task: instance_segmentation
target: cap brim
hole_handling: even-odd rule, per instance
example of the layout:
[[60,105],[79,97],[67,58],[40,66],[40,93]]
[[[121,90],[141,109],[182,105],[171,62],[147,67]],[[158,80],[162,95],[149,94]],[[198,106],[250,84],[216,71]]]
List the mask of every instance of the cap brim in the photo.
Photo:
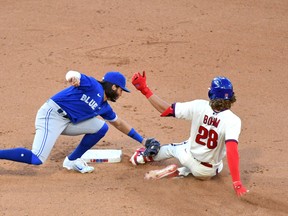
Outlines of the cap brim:
[[126,88],[120,88],[124,91],[130,93],[130,92],[131,91]]

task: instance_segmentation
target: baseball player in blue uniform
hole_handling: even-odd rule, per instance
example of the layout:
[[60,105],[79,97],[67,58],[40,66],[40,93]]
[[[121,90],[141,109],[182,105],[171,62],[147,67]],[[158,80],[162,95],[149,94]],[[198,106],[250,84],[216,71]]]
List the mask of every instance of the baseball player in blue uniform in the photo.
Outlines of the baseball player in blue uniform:
[[[81,141],[74,151],[70,155],[66,157],[63,163],[63,167],[69,170],[74,170],[83,173],[89,173],[93,171],[94,167],[88,165],[81,157],[84,153],[98,143],[100,139],[104,137],[108,130],[108,125],[106,121],[115,127],[120,131],[134,139],[140,143],[145,143],[146,139],[142,137],[138,132],[125,121],[118,117],[107,101],[116,102],[122,94],[123,91],[130,92],[126,87],[126,78],[119,72],[110,72],[106,73],[101,81],[76,71],[68,71],[66,75],[66,79],[71,85],[53,96],[42,105],[37,114],[35,124],[36,132],[31,150],[21,147],[17,148],[0,150],[0,159],[4,159],[34,165],[41,165],[46,161],[57,139],[61,135],[68,135],[73,136],[85,134]],[[96,117],[101,116],[103,119]]]

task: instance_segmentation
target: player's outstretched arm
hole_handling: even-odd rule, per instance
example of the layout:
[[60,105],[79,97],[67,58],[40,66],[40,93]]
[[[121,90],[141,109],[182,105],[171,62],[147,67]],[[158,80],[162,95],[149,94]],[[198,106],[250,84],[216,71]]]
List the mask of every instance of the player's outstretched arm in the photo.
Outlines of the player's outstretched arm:
[[109,123],[112,125],[117,129],[123,133],[127,135],[140,143],[144,145],[146,140],[146,138],[144,138],[131,126],[125,121],[118,117],[119,118],[115,121]]
[[132,79],[132,83],[136,88],[138,90],[147,98],[153,107],[161,113],[163,113],[166,109],[170,107],[170,104],[165,101],[153,93],[148,86],[146,82],[146,75],[144,70],[142,75],[138,72],[133,75]]
[[241,196],[249,192],[242,184],[241,179],[240,181],[239,162],[238,143],[235,141],[231,141],[231,140],[226,142],[226,148],[227,160],[233,183],[233,187],[237,195],[237,196]]

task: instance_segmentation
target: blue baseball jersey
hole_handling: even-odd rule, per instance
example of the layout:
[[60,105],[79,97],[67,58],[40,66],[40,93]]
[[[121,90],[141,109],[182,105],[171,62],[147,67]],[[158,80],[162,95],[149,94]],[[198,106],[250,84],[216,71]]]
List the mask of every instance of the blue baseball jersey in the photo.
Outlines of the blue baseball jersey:
[[117,119],[117,115],[116,114],[106,100],[104,102],[104,90],[102,86],[95,78],[91,77],[81,74],[80,82],[80,86],[78,87],[71,86],[63,90],[51,97],[51,99],[59,105],[67,114],[72,123],[77,123],[99,115],[104,119],[109,121],[113,121]]

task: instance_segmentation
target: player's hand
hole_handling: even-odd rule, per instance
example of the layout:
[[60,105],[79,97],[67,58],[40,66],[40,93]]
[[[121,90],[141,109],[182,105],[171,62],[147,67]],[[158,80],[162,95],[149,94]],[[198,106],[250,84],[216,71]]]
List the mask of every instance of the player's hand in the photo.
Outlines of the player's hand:
[[132,83],[136,88],[137,90],[141,91],[142,94],[146,96],[146,98],[148,98],[153,95],[152,91],[148,88],[146,81],[146,76],[145,71],[143,71],[143,75],[142,75],[138,72],[133,75],[132,79]]
[[136,89],[141,91],[142,90],[146,88],[147,86],[146,82],[146,78],[145,71],[143,71],[143,75],[142,75],[138,72],[133,75],[132,79],[132,83],[136,88]]
[[249,190],[248,190],[242,185],[241,181],[237,181],[233,182],[233,187],[238,197],[239,197],[249,192]]

